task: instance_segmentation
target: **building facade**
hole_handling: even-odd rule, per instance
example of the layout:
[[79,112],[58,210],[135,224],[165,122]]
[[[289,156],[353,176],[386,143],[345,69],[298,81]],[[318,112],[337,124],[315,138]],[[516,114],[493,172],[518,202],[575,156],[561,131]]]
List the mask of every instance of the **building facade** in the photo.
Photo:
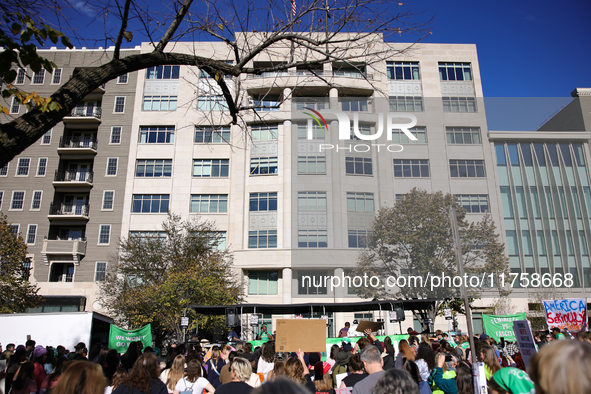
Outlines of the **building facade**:
[[[568,201],[571,221],[538,218],[529,204],[526,219],[508,213],[505,203],[519,204],[519,189],[536,185],[540,194],[549,186],[557,209],[562,193],[577,189],[579,204],[586,204],[588,134],[570,133],[560,136],[571,156],[570,168],[564,159],[552,174],[535,167],[536,182],[523,180],[531,174],[522,149],[520,166],[506,164],[513,154],[518,135],[488,132],[476,47],[462,44],[420,44],[390,59],[368,58],[353,64],[337,61],[317,67],[254,75],[248,73],[226,81],[244,104],[258,108],[244,113],[241,125],[230,126],[221,93],[213,80],[193,66],[158,66],[123,76],[94,92],[57,126],[0,172],[1,209],[28,243],[33,263],[33,276],[43,295],[76,296],[86,310],[102,310],[95,297],[96,286],[116,251],[119,237],[157,235],[168,212],[215,222],[225,241],[222,246],[233,251],[236,273],[243,279],[248,303],[278,303],[340,302],[357,300],[354,289],[318,286],[302,281],[304,276],[344,275],[353,269],[376,212],[414,188],[455,194],[473,222],[490,213],[510,255],[512,269],[524,271],[546,267],[540,255],[533,255],[539,230],[549,246],[555,230],[559,235],[562,267],[570,273],[571,262],[567,228],[569,224],[575,252],[583,256],[582,236],[589,238],[589,222],[583,218],[591,204],[577,210],[574,199]],[[95,67],[110,50],[47,50],[43,54],[59,65],[63,77],[82,67]],[[224,60],[232,62],[232,55],[222,43],[177,43],[175,50]],[[356,123],[346,138],[339,134],[339,122],[329,116],[325,128],[306,113],[340,111]],[[410,113],[416,117],[411,139],[399,128],[389,132],[387,114]],[[329,335],[334,335],[346,321],[381,317],[374,313],[329,315]],[[287,60],[290,48],[279,47],[254,59],[254,65],[269,65]],[[58,85],[55,73],[43,82],[37,74],[21,78],[39,93],[50,92]],[[404,49],[404,44],[384,43],[378,35],[374,43],[380,49]],[[580,283],[584,283],[584,258],[575,256],[573,265],[580,269]],[[585,155],[584,172],[575,162],[579,154]],[[147,43],[134,50],[134,54],[152,51]],[[546,133],[532,133],[532,140],[545,141]],[[375,140],[364,139],[379,133],[383,125],[388,130]],[[273,317],[265,315],[261,322],[273,324]],[[388,324],[385,332],[394,333],[394,325]],[[486,307],[487,300],[479,300],[477,306]],[[528,250],[526,230],[532,240]]]

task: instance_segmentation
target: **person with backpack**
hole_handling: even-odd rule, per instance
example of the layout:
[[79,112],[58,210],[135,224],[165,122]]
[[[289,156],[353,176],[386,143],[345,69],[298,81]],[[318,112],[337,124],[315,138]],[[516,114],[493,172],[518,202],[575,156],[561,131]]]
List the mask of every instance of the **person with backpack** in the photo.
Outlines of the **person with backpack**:
[[[354,385],[368,376],[363,369],[363,365],[360,354],[355,354],[350,357],[347,366],[348,364],[349,375],[342,380],[339,388],[353,388]],[[334,378],[334,372],[333,375]]]

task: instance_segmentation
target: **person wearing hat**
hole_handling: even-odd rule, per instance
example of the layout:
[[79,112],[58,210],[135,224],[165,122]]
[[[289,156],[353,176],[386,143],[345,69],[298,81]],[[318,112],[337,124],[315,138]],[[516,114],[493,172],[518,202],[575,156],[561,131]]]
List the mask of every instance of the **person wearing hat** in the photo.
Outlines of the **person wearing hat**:
[[85,343],[81,342],[79,342],[75,347],[75,354],[69,358],[70,360],[79,361],[89,361],[86,357],[87,349]]
[[337,375],[349,372],[348,371],[347,366],[348,366],[348,362],[352,355],[353,350],[350,343],[343,341],[343,348],[337,353],[336,358],[335,364],[332,370],[333,387],[337,387]]
[[560,329],[556,327],[553,327],[552,329],[552,333],[557,341],[558,340],[564,339],[566,338],[564,334],[560,332]]
[[319,361],[314,364],[314,385],[316,389],[316,393],[334,393],[333,384],[329,371],[330,372],[331,366],[326,362]]
[[535,392],[535,386],[527,373],[519,369],[510,367],[506,367],[496,372],[488,382],[488,386],[489,394],[530,394]]
[[33,349],[34,371],[35,382],[37,385],[37,387],[41,387],[41,385],[47,374],[46,374],[44,366],[47,355],[47,351],[45,347],[40,345],[38,345]]

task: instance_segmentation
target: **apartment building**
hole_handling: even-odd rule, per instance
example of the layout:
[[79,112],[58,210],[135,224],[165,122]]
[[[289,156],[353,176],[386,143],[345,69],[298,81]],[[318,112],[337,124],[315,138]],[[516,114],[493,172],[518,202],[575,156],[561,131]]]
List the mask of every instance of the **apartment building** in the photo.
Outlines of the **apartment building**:
[[[229,120],[221,93],[212,79],[192,66],[158,66],[117,78],[94,92],[57,126],[0,171],[1,209],[28,243],[33,263],[33,276],[44,296],[56,296],[42,308],[49,310],[103,310],[95,298],[96,282],[104,274],[119,237],[157,235],[168,211],[215,222],[226,239],[222,246],[233,251],[236,272],[244,281],[248,303],[282,303],[341,302],[358,300],[353,288],[333,289],[302,282],[302,276],[347,274],[354,267],[373,219],[380,208],[390,206],[414,187],[457,195],[472,222],[490,213],[504,242],[517,237],[518,255],[510,254],[513,269],[529,269],[532,264],[517,235],[535,228],[507,222],[505,187],[517,194],[516,175],[504,177],[499,145],[511,156],[516,135],[489,134],[487,126],[476,46],[467,44],[417,44],[411,50],[388,59],[356,58],[354,62],[335,62],[309,68],[228,78],[226,82],[244,103],[258,108],[244,113],[239,125],[227,126]],[[18,75],[23,84],[31,84],[40,94],[52,92],[64,79],[81,67],[94,67],[109,56],[110,49],[104,50],[49,50],[43,53],[61,67],[52,76]],[[176,43],[174,51],[192,53],[232,62],[232,55],[221,42]],[[417,123],[410,130],[416,141],[399,129],[381,131],[397,113],[414,114]],[[334,335],[346,320],[380,318],[377,313],[329,315],[328,335]],[[288,60],[290,48],[286,46],[258,56],[252,65],[270,65]],[[587,134],[563,134],[574,160],[580,145],[588,158]],[[343,138],[335,112],[340,111],[353,121],[348,137]],[[378,35],[371,41],[378,49],[403,49],[405,44],[385,43]],[[588,222],[570,230],[589,236]],[[325,126],[307,115],[319,111],[327,122]],[[551,243],[553,227],[548,223],[543,236]],[[148,43],[132,50],[137,54],[151,51]],[[577,178],[580,197],[584,196],[585,183]],[[25,110],[12,104],[10,113],[17,115]],[[264,315],[261,321],[272,325],[274,316]],[[490,300],[480,300],[476,306],[485,307]],[[543,142],[547,133],[533,133]],[[568,255],[568,240],[560,248]],[[394,325],[389,324],[386,331],[393,334]],[[559,167],[566,178],[567,166]]]

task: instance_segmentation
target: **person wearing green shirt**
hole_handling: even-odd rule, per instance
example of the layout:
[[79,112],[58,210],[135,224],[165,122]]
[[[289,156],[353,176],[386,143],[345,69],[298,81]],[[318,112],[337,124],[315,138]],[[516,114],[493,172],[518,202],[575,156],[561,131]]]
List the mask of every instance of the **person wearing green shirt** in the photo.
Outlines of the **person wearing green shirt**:
[[564,334],[560,332],[560,329],[556,327],[552,328],[552,333],[553,333],[556,340],[566,339],[564,338],[566,338]]
[[267,326],[268,325],[264,324],[262,326],[262,331],[257,338],[257,340],[262,340],[266,341],[270,340],[274,340],[274,336],[267,331]]

